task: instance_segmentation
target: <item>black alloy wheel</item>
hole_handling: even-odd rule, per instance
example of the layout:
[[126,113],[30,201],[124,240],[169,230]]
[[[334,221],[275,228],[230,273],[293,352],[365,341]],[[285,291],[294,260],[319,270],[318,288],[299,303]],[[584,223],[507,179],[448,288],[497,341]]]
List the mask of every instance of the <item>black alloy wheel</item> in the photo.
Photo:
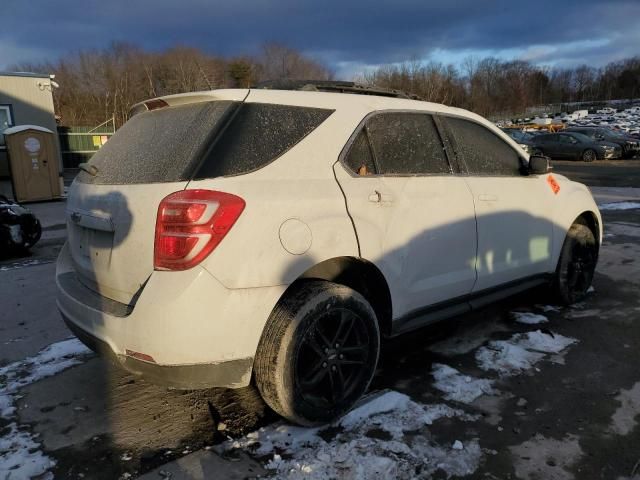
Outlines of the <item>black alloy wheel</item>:
[[342,402],[353,393],[353,389],[367,380],[368,372],[364,367],[371,355],[371,342],[365,320],[352,310],[341,308],[327,311],[314,318],[298,349],[295,364],[295,376],[296,386],[303,400],[319,408],[330,408]]
[[597,155],[595,151],[592,149],[588,149],[583,152],[582,156],[582,160],[585,162],[592,162],[597,159]]
[[376,315],[372,307],[360,293],[346,286],[319,280],[307,280],[291,286],[274,309],[263,331],[254,362],[254,377],[256,385],[266,403],[278,414],[295,423],[306,426],[319,425],[332,421],[347,411],[365,392],[375,372],[380,348],[380,333]]
[[571,227],[564,241],[556,273],[555,288],[558,298],[564,305],[570,305],[579,301],[585,296],[593,280],[598,258],[598,245],[594,233],[585,225],[575,222]]

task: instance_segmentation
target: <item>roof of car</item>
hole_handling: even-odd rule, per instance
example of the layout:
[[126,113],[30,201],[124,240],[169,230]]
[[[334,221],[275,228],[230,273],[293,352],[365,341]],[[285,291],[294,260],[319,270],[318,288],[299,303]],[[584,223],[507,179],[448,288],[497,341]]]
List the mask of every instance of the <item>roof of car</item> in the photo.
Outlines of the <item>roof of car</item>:
[[246,100],[253,103],[282,103],[286,105],[297,105],[321,108],[341,109],[359,106],[369,110],[398,109],[426,110],[436,112],[445,112],[457,115],[480,117],[469,111],[440,104],[404,98],[395,98],[376,95],[362,95],[358,94],[315,91],[257,89],[256,89],[221,89],[177,94],[160,97],[143,101],[131,107],[134,112],[142,106],[145,110],[144,105],[155,100],[162,100],[171,106],[189,103],[216,100],[242,101]]
[[467,110],[436,103],[410,99],[366,94],[338,93],[318,91],[285,90],[265,89],[221,89],[170,95],[147,100],[134,105],[129,112],[133,115],[165,105],[174,106],[206,101],[221,100],[254,103],[262,103],[330,109],[342,112],[356,118],[372,112],[385,110],[408,111],[423,111],[433,113],[439,113],[467,118],[482,124],[492,130],[515,148],[519,148],[517,142],[500,130],[497,126],[481,116]]
[[251,103],[276,103],[288,105],[335,109],[336,110],[352,108],[369,111],[384,110],[421,110],[439,113],[446,113],[475,119],[488,124],[486,119],[466,110],[441,104],[405,98],[396,98],[374,94],[367,94],[337,93],[321,91],[282,90],[268,89],[221,89],[170,95],[147,100],[134,105],[131,109],[132,114],[147,110],[147,105],[154,101],[161,100],[172,106],[203,101],[219,100],[240,101],[246,100]]

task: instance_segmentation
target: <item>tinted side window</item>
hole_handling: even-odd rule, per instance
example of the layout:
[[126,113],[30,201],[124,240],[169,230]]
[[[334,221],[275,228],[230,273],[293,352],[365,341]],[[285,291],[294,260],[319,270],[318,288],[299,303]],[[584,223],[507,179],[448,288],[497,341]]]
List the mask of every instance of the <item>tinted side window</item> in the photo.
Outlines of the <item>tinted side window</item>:
[[596,132],[592,130],[576,130],[576,132],[583,134],[591,138],[595,138],[596,134]]
[[487,175],[501,175],[520,176],[520,160],[518,155],[512,147],[487,128],[474,122],[458,118],[449,117],[447,122],[457,147],[456,153],[466,164],[470,174]]
[[365,129],[362,129],[355,139],[345,159],[346,166],[350,168],[355,173],[361,175],[365,175],[377,173],[376,171],[372,153]]
[[240,110],[222,135],[215,142],[195,176],[196,179],[209,178],[247,173],[263,167],[284,153],[299,142],[316,128],[334,111],[332,110],[271,104],[245,103],[240,106]]
[[383,113],[371,117],[366,124],[374,154],[381,174],[449,174],[450,170],[443,146],[431,115],[418,113]]

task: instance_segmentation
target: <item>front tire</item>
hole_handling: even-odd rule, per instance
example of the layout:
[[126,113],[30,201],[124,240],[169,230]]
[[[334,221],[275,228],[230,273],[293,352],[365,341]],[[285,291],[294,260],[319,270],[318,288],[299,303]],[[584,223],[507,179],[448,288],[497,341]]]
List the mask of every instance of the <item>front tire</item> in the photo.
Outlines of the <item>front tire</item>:
[[556,271],[553,288],[556,297],[563,305],[570,305],[579,301],[585,296],[591,284],[594,274],[598,256],[598,244],[593,232],[586,225],[579,223],[574,223],[569,230],[564,241]]
[[278,414],[295,423],[306,426],[318,425],[330,422],[348,410],[362,395],[368,387],[375,372],[380,348],[380,334],[375,312],[363,296],[348,287],[330,282],[313,280],[295,285],[280,301],[270,316],[260,341],[254,364],[255,382],[265,402]]
[[592,162],[597,159],[597,154],[594,150],[590,149],[588,149],[583,152],[582,156],[582,160],[585,162]]

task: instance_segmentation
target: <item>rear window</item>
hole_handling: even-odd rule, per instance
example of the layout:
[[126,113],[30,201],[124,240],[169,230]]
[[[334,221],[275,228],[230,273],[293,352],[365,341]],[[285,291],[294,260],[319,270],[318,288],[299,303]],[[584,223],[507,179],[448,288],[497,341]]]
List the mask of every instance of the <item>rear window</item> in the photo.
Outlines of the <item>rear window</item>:
[[77,176],[81,182],[96,184],[127,184],[173,182],[189,179],[199,159],[198,154],[212,132],[216,130],[236,107],[237,103],[226,101],[216,101],[190,104],[153,110],[135,115],[116,132],[110,140],[94,155],[89,163],[98,168],[95,176],[82,171]]
[[280,105],[215,101],[164,108],[136,115],[130,120],[95,154],[90,163],[99,169],[94,177],[82,170],[78,177],[81,182],[99,184],[128,184],[170,182],[209,178],[247,173],[263,167],[294,146],[321,124],[334,110],[330,110]]

